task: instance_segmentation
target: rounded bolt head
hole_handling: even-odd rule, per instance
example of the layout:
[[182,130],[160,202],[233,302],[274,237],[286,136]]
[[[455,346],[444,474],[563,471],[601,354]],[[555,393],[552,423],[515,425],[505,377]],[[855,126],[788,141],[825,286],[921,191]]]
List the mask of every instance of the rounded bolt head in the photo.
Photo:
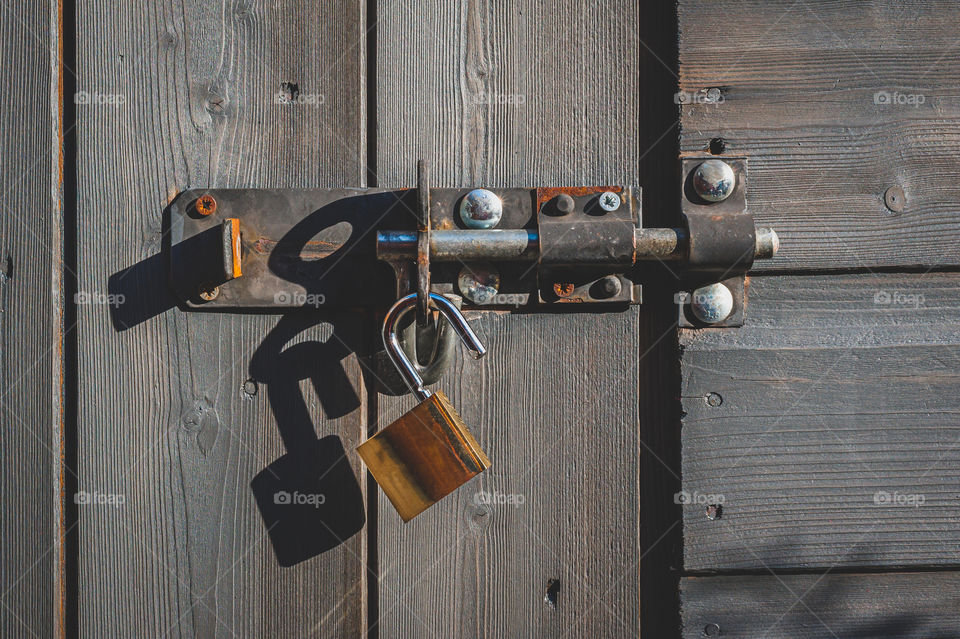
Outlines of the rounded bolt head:
[[217,203],[214,197],[209,194],[205,194],[196,200],[195,206],[197,213],[203,216],[208,216],[216,212],[217,208]]
[[723,402],[723,398],[719,393],[711,392],[706,395],[706,401],[709,406],[713,407],[717,407],[721,406]]
[[555,205],[558,212],[564,215],[571,213],[575,207],[575,203],[572,197],[567,194],[562,194],[557,196]]
[[707,160],[699,165],[694,171],[692,178],[693,187],[698,196],[708,202],[719,202],[725,200],[735,190],[736,176],[733,170],[727,163],[720,160]]
[[199,287],[198,295],[202,301],[211,301],[217,298],[220,291],[219,286],[216,286],[208,284],[204,284]]
[[611,274],[600,279],[595,285],[597,293],[595,296],[604,299],[612,298],[618,295],[622,292],[622,285],[619,277]]
[[621,199],[619,195],[611,191],[609,191],[601,194],[599,198],[599,205],[602,210],[609,212],[615,211],[620,208],[621,203]]
[[467,194],[460,203],[460,216],[464,224],[470,229],[487,229],[494,228],[499,222],[502,217],[503,205],[499,197],[491,191],[484,189],[475,189]]
[[492,303],[499,291],[501,280],[499,270],[487,264],[473,264],[462,267],[458,277],[458,286],[464,297],[475,304],[481,305]]
[[730,290],[723,283],[716,283],[695,289],[691,295],[691,309],[696,318],[705,323],[712,324],[725,320],[731,313],[733,309],[733,296]]

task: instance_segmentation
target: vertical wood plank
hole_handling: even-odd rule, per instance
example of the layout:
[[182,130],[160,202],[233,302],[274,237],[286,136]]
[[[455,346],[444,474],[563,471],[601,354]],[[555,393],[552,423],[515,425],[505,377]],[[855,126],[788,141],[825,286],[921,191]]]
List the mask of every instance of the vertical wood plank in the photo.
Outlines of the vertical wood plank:
[[[382,494],[378,505],[379,611],[372,624],[381,637],[634,636],[639,632],[638,315],[634,309],[624,313],[518,315],[483,313],[470,318],[490,347],[486,361],[460,363],[440,382],[493,461],[491,469],[405,526]],[[378,2],[377,170],[381,186],[412,185],[417,157],[432,159],[437,186],[632,184],[638,179],[638,70],[637,9],[634,3],[561,2],[547,7],[535,2],[432,2]],[[412,400],[381,397],[379,424],[385,427],[412,405]]]
[[62,339],[60,291],[55,288],[62,268],[61,212],[57,195],[60,184],[52,169],[57,166],[55,116],[51,111],[51,94],[56,88],[56,36],[51,27],[52,4],[40,2],[27,5],[11,4],[0,8],[0,109],[0,188],[3,196],[0,205],[0,424],[3,428],[2,465],[0,472],[0,537],[5,541],[0,556],[0,636],[51,636],[57,633],[60,566],[60,487],[61,387],[57,364]]
[[[177,193],[192,187],[282,187],[355,186],[364,181],[364,3],[352,0],[319,3],[176,0],[118,3],[111,0],[79,0],[76,18],[79,37],[78,172],[79,304],[79,487],[91,502],[80,505],[79,614],[83,636],[237,637],[360,636],[363,627],[364,535],[360,533],[320,555],[299,562],[297,540],[275,550],[259,510],[251,481],[271,463],[317,437],[348,452],[350,480],[360,471],[352,451],[364,432],[364,389],[353,353],[360,332],[344,319],[170,311],[162,253],[165,207]],[[326,532],[315,526],[302,530],[300,542],[307,548]]]

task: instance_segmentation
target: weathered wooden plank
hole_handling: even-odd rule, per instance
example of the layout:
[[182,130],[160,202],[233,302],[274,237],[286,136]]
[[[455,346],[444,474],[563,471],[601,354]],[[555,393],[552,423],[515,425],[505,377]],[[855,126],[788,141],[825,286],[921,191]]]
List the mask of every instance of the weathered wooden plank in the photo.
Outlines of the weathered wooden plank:
[[[960,461],[960,401],[955,393],[960,372],[960,278],[951,273],[752,277],[746,326],[735,330],[714,329],[681,332],[683,418],[682,441],[684,505],[684,566],[687,571],[797,567],[957,565],[960,560],[956,502]],[[720,518],[708,518],[706,507],[723,502]]]
[[[624,313],[521,316],[485,313],[470,318],[490,347],[487,359],[459,364],[440,382],[494,463],[490,470],[405,526],[387,500],[380,496],[378,550],[380,579],[378,619],[372,622],[381,637],[634,636],[639,632],[638,461],[638,317],[636,309]],[[639,168],[637,6],[626,1],[593,5],[565,2],[549,6],[527,2],[418,3],[416,10],[398,3],[378,2],[378,52],[377,169],[383,186],[412,184],[417,157],[432,158],[436,183],[447,186],[568,185],[635,182]],[[382,427],[394,421],[412,401],[381,397],[379,422]]]
[[52,28],[55,9],[51,3],[41,2],[5,7],[0,22],[0,114],[0,186],[3,196],[0,218],[0,424],[3,428],[0,480],[0,538],[4,539],[0,562],[0,636],[52,636],[61,630],[63,577],[61,543],[63,531],[61,517],[62,391],[59,362],[62,339],[62,211],[59,204],[58,139],[55,133],[60,113],[50,111],[58,77],[57,35]]
[[953,572],[925,572],[920,573],[864,574],[835,574],[690,577],[681,580],[683,637],[690,639],[731,636],[743,639],[762,639],[785,638],[822,639],[882,637],[892,639],[930,639],[955,637],[957,633],[960,574]]
[[[760,224],[775,226],[783,241],[781,252],[775,260],[757,265],[764,270],[852,268],[911,265],[954,265],[960,262],[958,212],[960,208],[960,186],[954,178],[960,168],[956,154],[950,151],[960,143],[959,67],[952,63],[960,4],[946,0],[899,3],[880,0],[865,2],[719,1],[683,0],[679,2],[680,52],[681,143],[683,153],[704,153],[714,138],[724,139],[727,154],[749,157],[748,205]],[[904,189],[906,206],[898,213],[885,206],[884,194],[891,186]],[[701,90],[720,88],[720,101],[705,104]]]
[[[350,517],[363,516],[354,449],[364,431],[364,389],[353,351],[362,335],[355,320],[171,312],[151,316],[169,304],[163,260],[162,210],[179,191],[202,186],[250,188],[356,186],[364,181],[364,3],[356,1],[251,3],[174,2],[167,0],[130,4],[91,0],[77,6],[79,90],[89,97],[77,106],[79,139],[79,288],[82,295],[120,294],[121,324],[115,327],[107,304],[82,304],[79,309],[79,489],[93,495],[116,495],[121,505],[80,505],[79,626],[85,636],[141,635],[173,637],[360,636],[364,623],[364,534],[344,534],[348,541],[308,560],[330,536],[316,516],[284,514],[271,493],[314,486],[301,472],[333,470],[319,486],[329,499],[349,497]],[[289,520],[272,529],[272,517],[294,517],[294,529]],[[334,464],[345,449],[352,468]]]

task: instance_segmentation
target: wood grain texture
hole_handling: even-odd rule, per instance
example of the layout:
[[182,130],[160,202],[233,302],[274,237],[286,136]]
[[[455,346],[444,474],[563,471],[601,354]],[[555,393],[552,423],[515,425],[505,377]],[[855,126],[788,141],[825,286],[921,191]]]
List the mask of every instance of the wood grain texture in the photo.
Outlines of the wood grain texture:
[[[954,149],[960,142],[960,67],[954,64],[956,50],[955,25],[960,18],[960,4],[947,0],[899,3],[886,0],[802,2],[787,0],[680,0],[679,5],[680,53],[680,90],[689,100],[680,107],[682,153],[705,154],[712,138],[724,138],[728,154],[749,157],[748,205],[760,224],[775,227],[783,242],[778,258],[758,264],[758,270],[864,268],[881,266],[954,265],[960,263],[958,212],[960,208],[960,186],[954,178],[960,168]],[[901,187],[906,194],[906,207],[896,214],[884,205],[884,195],[889,187]],[[713,87],[721,90],[720,103],[703,103],[701,92]]]
[[[162,211],[177,193],[192,187],[296,188],[362,185],[364,178],[364,8],[360,1],[270,3],[153,0],[130,4],[93,0],[77,5],[79,90],[90,97],[78,106],[79,290],[90,298],[120,289],[126,297],[117,301],[129,325],[115,326],[106,303],[79,305],[79,487],[88,494],[122,496],[122,505],[80,505],[79,624],[83,636],[243,637],[360,636],[363,628],[364,534],[289,568],[280,566],[250,484],[268,464],[320,437],[333,436],[347,451],[355,480],[360,468],[352,451],[364,432],[364,390],[353,350],[361,332],[353,319],[180,312],[174,309],[154,316],[149,310],[167,300],[167,269],[157,257],[164,245]],[[325,531],[308,527],[302,531],[305,545]]]
[[736,637],[740,639],[838,639],[882,637],[892,639],[946,639],[957,635],[960,574],[953,572],[931,572],[927,573],[795,575],[689,577],[681,580],[683,631],[684,639],[700,639],[705,636]]
[[60,553],[61,445],[60,381],[57,363],[62,342],[62,302],[57,284],[62,267],[61,212],[57,196],[60,184],[52,169],[57,166],[56,116],[50,110],[52,92],[56,90],[56,39],[51,30],[51,3],[5,6],[0,26],[0,102],[0,187],[4,196],[0,208],[0,424],[3,428],[0,477],[0,539],[4,539],[0,560],[0,635],[13,637],[52,636],[57,631],[61,582]]
[[[751,277],[750,303],[746,325],[736,330],[713,329],[681,332],[683,486],[691,502],[684,506],[684,568],[689,571],[880,566],[955,566],[960,562],[957,497],[960,492],[960,401],[956,392],[960,369],[960,276],[948,273]],[[722,517],[711,520],[706,515],[706,506],[722,501]]]
[[[486,360],[458,364],[440,383],[492,461],[492,468],[405,526],[384,497],[379,498],[379,618],[372,624],[381,637],[561,637],[636,636],[639,630],[638,310],[617,313],[517,315],[485,313],[471,319],[490,349]],[[639,174],[637,9],[636,4],[563,2],[547,6],[529,2],[468,2],[378,3],[378,48],[377,169],[382,187],[413,184],[417,157],[431,158],[437,186],[546,186],[633,183]],[[379,425],[388,425],[410,407],[412,399],[380,398]]]

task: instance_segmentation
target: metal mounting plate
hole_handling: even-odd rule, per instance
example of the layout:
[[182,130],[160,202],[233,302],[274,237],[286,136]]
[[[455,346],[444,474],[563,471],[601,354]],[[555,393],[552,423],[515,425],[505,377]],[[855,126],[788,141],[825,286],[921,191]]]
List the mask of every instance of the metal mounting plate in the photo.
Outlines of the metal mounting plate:
[[[375,228],[416,226],[416,190],[341,189],[283,190],[211,190],[183,192],[170,207],[171,281],[175,292],[188,307],[210,309],[288,309],[298,307],[362,308],[387,307],[397,298],[395,275],[389,265],[376,259],[374,243]],[[243,276],[225,282],[222,263],[222,221],[231,217],[239,220],[242,243]],[[217,203],[213,214],[201,215],[194,206],[199,197],[209,193]],[[218,287],[215,297],[205,302],[198,293],[204,288]]]
[[[336,309],[386,309],[400,295],[412,291],[416,270],[411,262],[391,264],[377,259],[375,243],[377,229],[416,230],[420,219],[417,189],[223,190],[184,191],[170,206],[171,280],[174,291],[187,307],[208,310],[244,309],[285,310],[300,307]],[[567,265],[551,263],[538,270],[536,262],[498,262],[501,278],[500,292],[486,303],[477,305],[465,298],[464,309],[509,310],[572,302],[604,304],[640,302],[640,286],[628,278],[631,265],[578,266],[572,279]],[[568,218],[595,225],[598,234],[606,226],[638,227],[640,219],[640,189],[619,187],[584,187],[548,189],[491,189],[504,202],[504,213],[497,230],[537,230],[539,209],[551,198],[563,193],[574,196],[576,208]],[[459,215],[459,203],[471,189],[430,188],[431,229],[438,231],[466,229]],[[431,291],[444,294],[461,294],[457,282],[461,271],[482,265],[478,262],[433,261],[430,268]],[[223,222],[236,218],[241,238],[242,276],[231,280],[224,275]],[[600,193],[611,189],[623,195],[622,210],[603,214],[592,210]],[[617,294],[597,294],[596,282],[607,276],[615,277],[620,286]],[[562,296],[553,294],[556,283],[574,283],[574,292]],[[212,197],[213,206],[196,206],[202,195]],[[608,248],[600,242],[595,254]]]

